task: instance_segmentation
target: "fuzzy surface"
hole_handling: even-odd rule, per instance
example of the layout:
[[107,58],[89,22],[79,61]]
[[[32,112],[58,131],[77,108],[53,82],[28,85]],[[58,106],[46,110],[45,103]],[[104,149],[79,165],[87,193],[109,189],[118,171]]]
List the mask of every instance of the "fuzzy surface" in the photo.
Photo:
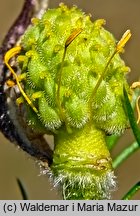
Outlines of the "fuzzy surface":
[[110,192],[114,184],[114,176],[112,171],[110,155],[105,143],[105,134],[119,134],[123,132],[128,125],[128,121],[123,104],[123,85],[129,91],[128,85],[125,76],[129,69],[125,64],[118,54],[115,55],[108,66],[104,77],[95,94],[93,92],[97,82],[105,69],[109,59],[116,49],[116,41],[111,33],[104,29],[103,25],[106,24],[104,20],[96,20],[92,22],[90,16],[84,13],[76,7],[69,8],[62,3],[57,9],[51,9],[46,12],[41,19],[33,19],[33,25],[28,28],[21,41],[22,52],[18,59],[20,68],[27,78],[22,81],[26,95],[29,97],[38,112],[34,112],[30,105],[25,103],[27,125],[33,129],[45,133],[53,134],[55,138],[55,146],[53,159],[53,163],[51,167],[55,182],[59,182],[62,186],[64,199],[105,199],[110,197]]
[[[75,7],[70,9],[63,5],[60,8],[48,10],[44,15],[41,20],[34,21],[34,25],[28,29],[22,39],[21,44],[25,58],[22,70],[26,72],[27,80],[25,86],[25,92],[30,97],[35,97],[34,93],[38,94],[38,91],[41,96],[34,101],[35,105],[39,111],[37,118],[39,119],[39,123],[43,125],[49,131],[59,130],[63,124],[67,123],[72,128],[82,128],[88,121],[91,116],[93,122],[98,127],[111,134],[123,132],[127,125],[127,119],[123,105],[123,85],[127,85],[125,76],[128,69],[118,54],[116,54],[109,65],[105,76],[95,96],[91,98],[93,90],[106,65],[109,58],[115,50],[116,42],[112,34],[105,30],[102,25],[106,22],[103,20],[97,20],[92,22],[89,16],[86,15],[81,11]],[[59,77],[66,40],[76,29],[82,29],[82,31],[72,42],[68,47],[63,65],[60,92],[60,98],[59,98],[64,117],[62,118],[60,109],[57,102],[57,93]],[[31,110],[32,114],[28,116],[31,126],[36,127],[36,122]],[[89,100],[92,104],[92,109],[89,109]]]

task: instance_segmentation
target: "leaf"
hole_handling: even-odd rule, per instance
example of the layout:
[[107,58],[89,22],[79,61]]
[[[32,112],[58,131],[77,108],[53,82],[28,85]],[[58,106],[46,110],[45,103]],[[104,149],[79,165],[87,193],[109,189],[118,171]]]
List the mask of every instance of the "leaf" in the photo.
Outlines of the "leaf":
[[132,196],[136,194],[136,192],[140,190],[140,181],[134,185],[122,199],[123,200],[129,200],[133,197]]
[[125,88],[126,87],[123,87],[124,97],[124,101],[126,109],[130,124],[131,127],[136,140],[138,143],[140,147],[140,130],[137,124],[134,113],[133,109],[129,100],[127,92]]
[[115,169],[130,156],[137,150],[139,149],[139,144],[136,142],[133,143],[127,147],[123,150],[122,150],[120,154],[118,155],[117,156],[113,161],[113,165],[112,163],[114,169]]
[[113,148],[117,143],[120,137],[119,135],[113,135],[109,136],[106,136],[106,140],[107,146],[109,150],[112,150]]

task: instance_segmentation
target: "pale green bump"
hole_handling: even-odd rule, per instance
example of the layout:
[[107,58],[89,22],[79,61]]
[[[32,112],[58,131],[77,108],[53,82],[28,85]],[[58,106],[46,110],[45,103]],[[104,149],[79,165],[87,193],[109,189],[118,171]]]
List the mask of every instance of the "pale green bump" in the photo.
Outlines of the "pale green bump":
[[40,119],[44,125],[48,130],[52,129],[53,130],[59,128],[61,126],[61,122],[56,110],[55,110],[48,105],[47,100],[43,97],[39,99],[39,109]]
[[[103,81],[98,89],[97,93],[94,96],[92,100],[92,107],[94,111],[95,109],[95,113],[98,107],[99,109],[100,110],[104,105],[106,106],[105,104],[109,102],[110,103],[114,104],[115,101],[114,97],[115,99],[113,92],[112,94],[110,87],[106,84],[107,83]],[[94,80],[94,85],[96,84]]]
[[31,58],[28,65],[28,71],[27,75],[29,83],[32,83],[35,88],[41,89],[45,87],[43,85],[45,76],[47,76],[47,69],[40,61],[39,56],[35,53]]
[[40,32],[38,27],[36,26],[32,26],[32,28],[29,27],[28,30],[24,36],[23,34],[22,41],[22,45],[25,50],[29,50],[32,49],[32,46],[35,45],[40,36]]
[[127,128],[129,126],[128,121],[128,119],[125,113],[125,110],[123,106],[122,101],[118,100],[119,101],[116,101],[114,108],[114,112],[112,112],[111,118],[106,121],[98,123],[101,124],[98,126],[102,128],[101,129],[105,130],[107,133],[112,134],[117,134],[119,135],[123,133],[126,127]]
[[27,116],[26,117],[28,126],[36,133],[43,134],[46,132],[46,128],[44,128],[44,126],[42,122],[41,122],[36,114],[37,113],[32,112],[32,109],[28,106],[26,106],[27,114]]
[[71,101],[71,99],[69,100],[65,103],[66,113],[65,112],[66,116],[67,122],[69,122],[69,125],[76,128],[80,128],[85,125],[88,121],[89,120],[88,109],[87,104],[83,101],[85,100],[81,101],[78,97],[74,96],[73,97]]
[[56,101],[55,94],[54,94],[56,91],[56,87],[54,81],[50,76],[49,74],[48,77],[47,76],[44,82],[44,91],[45,89],[44,93],[49,106],[53,107],[56,106]]

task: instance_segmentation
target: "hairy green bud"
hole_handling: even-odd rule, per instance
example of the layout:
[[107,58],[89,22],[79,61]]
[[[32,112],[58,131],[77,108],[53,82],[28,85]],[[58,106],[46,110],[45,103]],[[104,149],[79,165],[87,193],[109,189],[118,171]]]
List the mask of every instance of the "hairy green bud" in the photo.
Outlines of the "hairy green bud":
[[[19,56],[19,63],[22,73],[26,73],[26,80],[23,81],[25,94],[32,102],[37,111],[35,112],[29,104],[25,102],[27,123],[34,129],[42,131],[42,133],[50,133],[54,135],[54,150],[53,161],[51,168],[55,184],[60,183],[63,188],[63,194],[65,199],[106,199],[110,197],[110,192],[115,185],[114,176],[112,169],[110,154],[107,148],[105,138],[106,134],[119,134],[123,132],[128,125],[128,120],[125,111],[123,101],[123,85],[128,90],[128,86],[125,76],[129,69],[119,55],[116,46],[116,41],[111,33],[103,28],[105,22],[103,19],[92,22],[89,16],[84,13],[76,7],[69,8],[61,3],[60,8],[47,10],[47,11],[40,20],[36,19],[33,20],[33,25],[28,28],[21,40],[22,54],[22,58]],[[25,59],[22,63],[20,59]]]

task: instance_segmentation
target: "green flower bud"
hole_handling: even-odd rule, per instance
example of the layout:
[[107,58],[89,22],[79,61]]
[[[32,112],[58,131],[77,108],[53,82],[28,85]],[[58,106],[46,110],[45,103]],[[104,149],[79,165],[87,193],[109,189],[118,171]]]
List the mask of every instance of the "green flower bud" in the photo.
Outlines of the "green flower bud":
[[[59,183],[63,188],[63,194],[65,199],[106,199],[110,197],[110,193],[115,184],[112,168],[110,154],[107,148],[105,138],[106,134],[119,134],[123,132],[128,125],[128,120],[125,111],[123,101],[123,85],[129,90],[125,75],[129,70],[119,55],[117,49],[116,41],[111,33],[103,28],[104,20],[91,21],[90,16],[88,16],[76,7],[69,8],[61,3],[60,8],[48,10],[41,19],[37,21],[27,29],[21,40],[22,53],[26,58],[26,63],[20,65],[22,71],[27,73],[26,79],[23,83],[25,92],[37,110],[36,114],[29,104],[25,103],[27,120],[28,124],[36,131],[38,127],[44,133],[54,134],[54,149],[53,162],[51,166],[51,170],[55,184]],[[100,78],[101,82],[97,84]]]

